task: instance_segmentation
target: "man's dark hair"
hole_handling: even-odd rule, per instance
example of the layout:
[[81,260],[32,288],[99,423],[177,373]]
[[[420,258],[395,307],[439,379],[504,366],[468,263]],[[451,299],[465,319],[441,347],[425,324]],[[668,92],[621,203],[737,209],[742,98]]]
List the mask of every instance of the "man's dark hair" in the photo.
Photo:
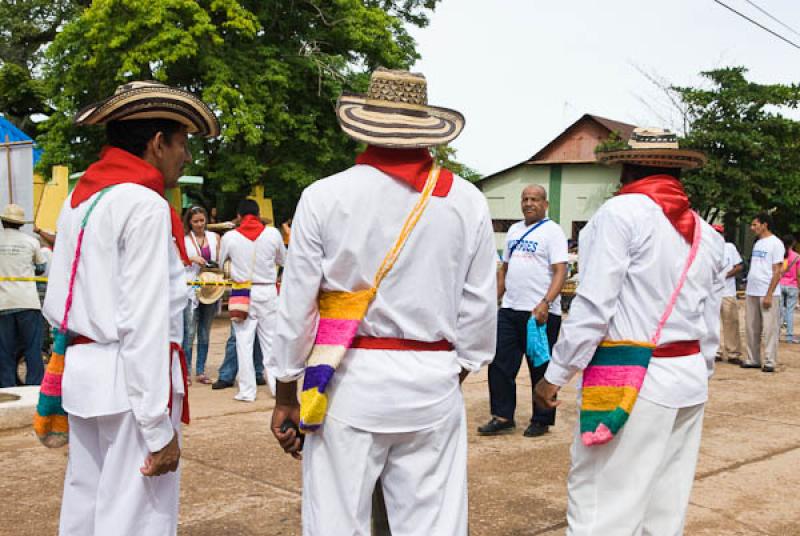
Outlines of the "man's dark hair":
[[179,122],[167,119],[143,119],[137,120],[112,121],[106,124],[106,130],[107,144],[122,149],[138,157],[143,158],[148,143],[158,132],[162,132],[167,144],[171,144],[173,135],[179,132],[185,127]]
[[787,251],[792,248],[792,246],[796,243],[796,239],[794,235],[790,234],[787,234],[782,237],[782,241]]
[[3,221],[2,224],[3,228],[10,229],[15,229],[17,230],[21,228],[24,224],[20,223],[15,223],[7,221]]
[[766,212],[761,212],[757,214],[753,218],[763,224],[766,224],[769,230],[772,230],[773,226],[773,218]]
[[243,217],[247,215],[252,215],[258,217],[260,212],[259,207],[256,201],[251,199],[244,199],[239,202],[237,210],[238,214]]
[[676,179],[680,179],[680,168],[676,168],[649,166],[634,164],[623,164],[622,168],[621,181],[624,185],[653,175],[668,175]]

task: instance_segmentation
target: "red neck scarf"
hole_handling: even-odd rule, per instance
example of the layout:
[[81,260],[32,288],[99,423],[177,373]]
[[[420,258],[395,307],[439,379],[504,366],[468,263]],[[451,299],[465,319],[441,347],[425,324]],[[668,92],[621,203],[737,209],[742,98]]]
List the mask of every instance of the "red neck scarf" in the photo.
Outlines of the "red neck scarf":
[[[79,180],[72,194],[71,203],[73,209],[96,193],[109,186],[126,183],[136,184],[147,187],[163,197],[165,192],[164,180],[161,172],[144,160],[124,150],[114,147],[105,147],[101,152],[100,159],[89,167]],[[190,263],[185,249],[183,224],[177,212],[170,205],[170,212],[173,242],[178,249],[182,261],[187,267]]]
[[[423,189],[434,161],[426,148],[412,149],[392,149],[368,145],[366,150],[356,157],[356,164],[363,164],[372,166],[392,177],[406,183],[420,193]],[[439,197],[447,197],[453,183],[453,175],[451,171],[442,168],[433,195]]]
[[265,226],[258,217],[251,215],[247,215],[243,217],[239,226],[236,230],[251,241],[255,241],[259,237]]
[[690,245],[693,241],[695,222],[690,206],[689,200],[679,180],[667,175],[655,175],[635,181],[624,186],[619,190],[618,195],[631,194],[642,194],[647,196],[661,207],[665,215],[674,227]]

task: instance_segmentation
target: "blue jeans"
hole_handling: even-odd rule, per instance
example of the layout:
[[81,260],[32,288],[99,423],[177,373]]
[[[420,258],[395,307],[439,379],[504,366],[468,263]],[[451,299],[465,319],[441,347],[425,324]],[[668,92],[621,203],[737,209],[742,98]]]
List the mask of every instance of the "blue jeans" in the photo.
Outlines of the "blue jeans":
[[42,339],[44,330],[41,312],[36,309],[25,309],[9,313],[0,314],[0,387],[15,387],[16,383],[17,354],[20,350],[24,351],[27,371],[25,381],[26,385],[40,385],[44,374],[44,366],[42,356]]
[[[238,366],[236,344],[236,339],[232,323],[231,325],[230,335],[226,343],[225,354],[223,362],[219,369],[218,376],[219,380],[233,383],[238,373]],[[254,361],[256,378],[260,379],[264,377],[264,371],[263,358],[259,344],[258,337],[255,338],[253,357]]]
[[790,342],[793,338],[793,323],[794,311],[798,301],[798,287],[785,286],[781,285],[781,293],[780,306],[782,321],[786,323],[786,337]]
[[196,374],[200,375],[204,373],[209,347],[210,332],[213,319],[216,313],[217,304],[200,304],[194,309],[190,301],[184,311],[184,336],[182,345],[186,358],[188,372],[191,374],[192,354],[192,347],[196,333],[197,337],[197,351]]

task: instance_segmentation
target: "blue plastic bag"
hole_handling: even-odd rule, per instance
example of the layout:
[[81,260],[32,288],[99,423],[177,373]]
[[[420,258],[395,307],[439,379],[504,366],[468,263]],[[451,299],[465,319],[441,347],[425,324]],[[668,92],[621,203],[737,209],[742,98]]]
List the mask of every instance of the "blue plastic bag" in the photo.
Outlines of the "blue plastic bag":
[[526,353],[528,357],[533,363],[534,367],[538,367],[546,363],[550,360],[550,352],[546,329],[546,324],[538,324],[534,316],[531,316],[527,325],[527,344]]

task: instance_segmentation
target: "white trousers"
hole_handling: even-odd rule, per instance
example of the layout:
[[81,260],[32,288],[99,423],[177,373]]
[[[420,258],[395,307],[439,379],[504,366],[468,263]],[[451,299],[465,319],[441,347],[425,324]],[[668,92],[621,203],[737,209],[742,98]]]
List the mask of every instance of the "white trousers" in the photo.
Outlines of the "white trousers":
[[248,317],[243,321],[233,323],[236,340],[236,344],[238,368],[238,384],[239,390],[235,398],[242,401],[252,401],[256,399],[257,389],[253,357],[253,349],[256,335],[258,338],[265,369],[264,373],[269,385],[271,393],[275,397],[276,379],[267,371],[272,369],[272,341],[275,329],[277,310],[277,294],[275,285],[265,286],[253,286]]
[[448,417],[432,428],[407,433],[373,433],[353,428],[328,416],[319,432],[307,436],[303,454],[303,499],[302,512],[304,536],[369,536],[373,493],[377,479],[381,479],[392,536],[430,535],[463,536],[467,535],[467,450],[466,421],[463,405],[459,405]]
[[[179,497],[180,468],[175,472],[155,477],[142,476],[140,469],[149,451],[131,411],[116,414],[85,419],[69,415],[69,451],[61,510],[59,536],[174,536],[177,532]],[[174,395],[172,425],[179,431],[183,395]]]
[[627,422],[615,439],[605,445],[584,447],[577,432],[571,449],[572,463],[568,480],[568,536],[678,536],[682,534],[690,494],[693,483],[702,430],[704,404],[679,409],[663,407],[639,397]]

